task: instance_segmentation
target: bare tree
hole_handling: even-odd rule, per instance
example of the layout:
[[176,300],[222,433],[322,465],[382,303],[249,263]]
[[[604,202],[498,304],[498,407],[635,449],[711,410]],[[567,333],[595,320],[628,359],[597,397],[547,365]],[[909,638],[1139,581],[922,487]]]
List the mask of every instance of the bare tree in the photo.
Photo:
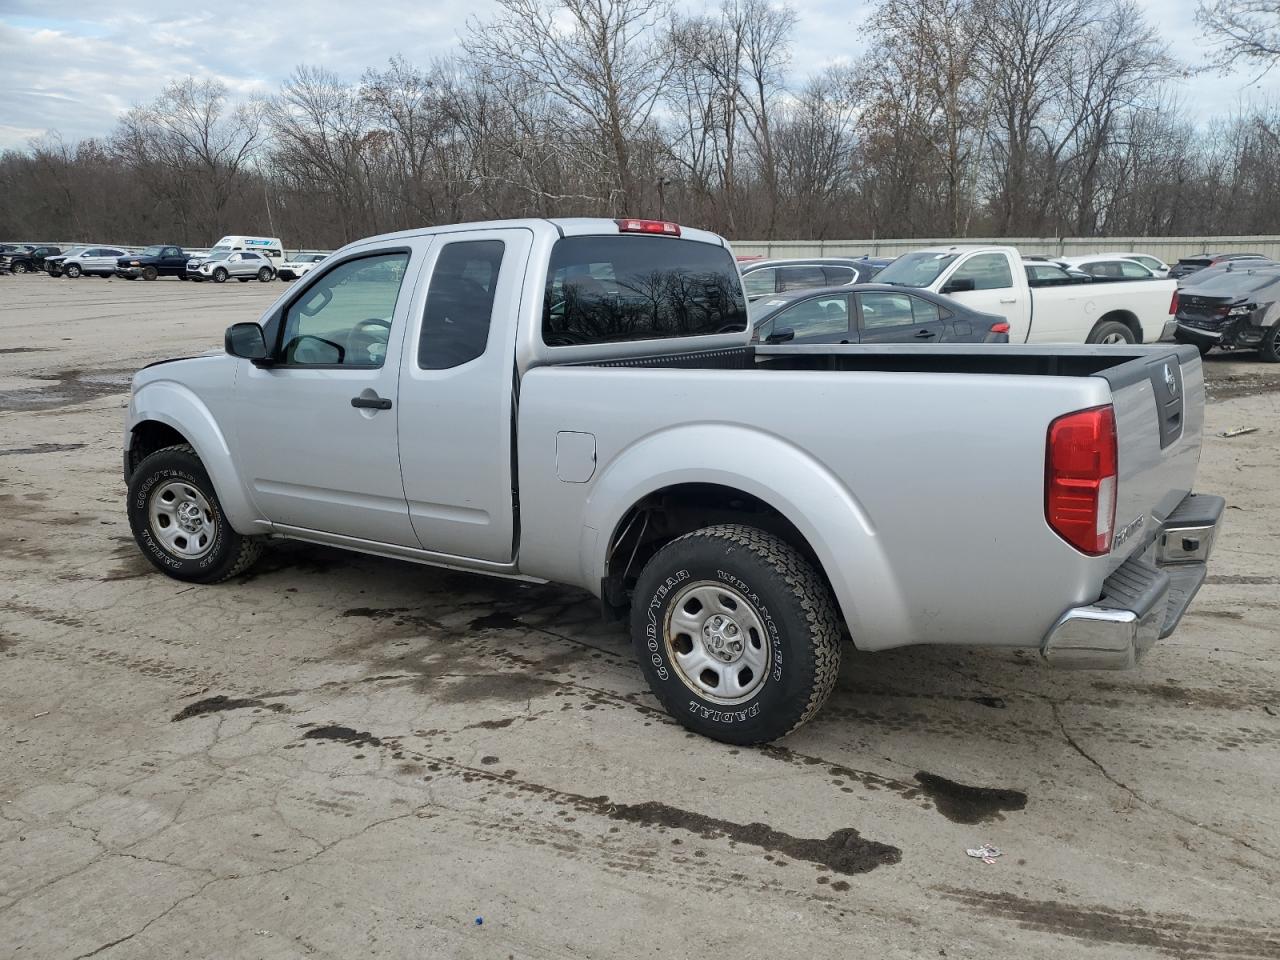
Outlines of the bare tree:
[[560,104],[561,110],[547,120],[567,134],[566,143],[580,142],[580,125],[586,122],[598,140],[601,159],[607,159],[616,186],[610,203],[614,213],[626,212],[641,199],[630,155],[631,141],[647,126],[672,67],[659,26],[670,18],[669,0],[497,0],[498,14],[492,22],[470,21],[462,46],[475,59],[491,66],[495,73],[543,90]]
[[1274,67],[1280,59],[1280,3],[1275,0],[1200,0],[1196,16],[1197,23],[1207,30],[1212,47],[1212,64],[1221,68],[1228,68],[1240,63],[1252,64],[1265,72]]

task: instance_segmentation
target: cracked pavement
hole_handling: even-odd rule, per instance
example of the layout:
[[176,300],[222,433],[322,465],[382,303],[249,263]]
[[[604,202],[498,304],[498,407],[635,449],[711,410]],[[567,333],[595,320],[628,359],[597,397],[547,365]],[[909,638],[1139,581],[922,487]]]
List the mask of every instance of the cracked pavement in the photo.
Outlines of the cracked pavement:
[[[1199,486],[1231,504],[1207,583],[1182,626],[1130,673],[1051,673],[1029,652],[931,648],[846,656],[837,693],[814,723],[775,747],[740,750],[692,737],[668,720],[644,686],[621,627],[601,624],[592,598],[565,588],[493,580],[299,544],[273,544],[252,573],[216,588],[185,585],[159,575],[136,552],[124,517],[119,445],[128,374],[149,360],[216,348],[227,323],[256,317],[284,285],[145,283],[0,277],[0,955],[17,958],[327,957],[930,956],[1280,958],[1280,658],[1280,545],[1280,370],[1245,357],[1210,357],[1211,397]],[[1005,852],[989,866],[964,851],[988,841]],[[1215,434],[1244,425],[1259,431],[1226,439]],[[998,616],[999,574],[992,571],[993,616]]]

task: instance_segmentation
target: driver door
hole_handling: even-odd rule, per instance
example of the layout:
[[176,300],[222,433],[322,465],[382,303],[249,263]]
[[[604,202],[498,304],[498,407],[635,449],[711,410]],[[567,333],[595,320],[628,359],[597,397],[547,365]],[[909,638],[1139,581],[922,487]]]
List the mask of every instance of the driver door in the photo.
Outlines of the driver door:
[[242,360],[235,387],[237,429],[234,440],[239,467],[260,510],[274,525],[417,548],[401,478],[397,427],[401,350],[413,288],[429,239],[409,245],[359,251],[320,270],[269,319],[264,330],[274,361],[264,367]]

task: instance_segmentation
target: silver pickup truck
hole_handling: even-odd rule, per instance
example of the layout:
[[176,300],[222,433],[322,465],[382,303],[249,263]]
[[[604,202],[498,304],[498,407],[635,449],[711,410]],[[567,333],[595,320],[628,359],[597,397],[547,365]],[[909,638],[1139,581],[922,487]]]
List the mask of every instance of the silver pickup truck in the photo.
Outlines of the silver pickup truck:
[[363,240],[340,250],[282,295],[257,323],[237,323],[227,330],[224,353],[154,364],[135,375],[124,438],[129,520],[141,550],[161,571],[181,580],[218,583],[249,568],[267,537],[292,538],[478,573],[572,584],[598,595],[607,614],[629,615],[637,658],[657,698],[687,728],[733,744],[765,743],[793,731],[818,711],[835,683],[845,631],[862,651],[929,643],[1037,647],[1052,664],[1126,668],[1178,623],[1202,581],[1224,502],[1193,493],[1205,398],[1199,355],[1193,346],[751,346],[740,276],[727,243],[712,234],[652,220],[538,219],[429,228]]

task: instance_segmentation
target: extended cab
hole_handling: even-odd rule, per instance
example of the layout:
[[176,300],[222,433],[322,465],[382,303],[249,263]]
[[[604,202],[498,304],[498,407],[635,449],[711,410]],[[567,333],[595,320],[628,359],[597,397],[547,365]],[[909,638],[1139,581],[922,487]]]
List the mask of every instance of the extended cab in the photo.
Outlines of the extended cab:
[[1053,664],[1124,668],[1175,628],[1203,579],[1224,502],[1193,494],[1205,399],[1200,359],[1194,347],[751,346],[740,275],[727,244],[717,235],[652,220],[516,220],[430,228],[362,240],[340,250],[282,295],[259,320],[229,327],[223,353],[150,365],[135,375],[123,441],[129,521],[142,553],[174,578],[212,584],[246,571],[268,537],[291,538],[478,573],[572,584],[594,593],[611,614],[628,610],[637,659],[656,696],[688,728],[731,743],[761,743],[785,735],[815,714],[836,683],[844,628],[862,651],[931,643],[1035,647]]
[[186,279],[186,267],[189,257],[179,245],[153,245],[145,248],[141,253],[122,256],[117,259],[115,272],[116,276],[132,280],[140,278],[146,280],[154,280],[161,276],[176,276],[180,279]]
[[1029,278],[1021,255],[1012,247],[953,246],[915,251],[898,258],[878,275],[875,282],[922,288],[947,295],[975,310],[1001,315],[1008,320],[1010,343],[1145,343],[1158,341],[1173,329],[1171,322],[1176,282],[1162,279],[1035,285]]

